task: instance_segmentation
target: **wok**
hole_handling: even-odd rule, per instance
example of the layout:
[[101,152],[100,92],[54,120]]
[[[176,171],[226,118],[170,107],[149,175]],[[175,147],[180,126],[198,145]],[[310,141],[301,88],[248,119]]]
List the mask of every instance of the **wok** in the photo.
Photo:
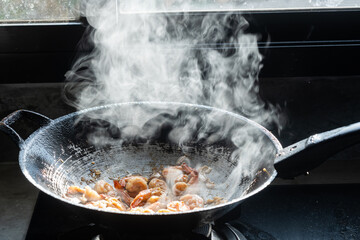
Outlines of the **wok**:
[[[329,156],[342,149],[360,141],[360,123],[317,134],[285,148],[280,143],[272,133],[253,121],[231,112],[206,106],[182,103],[160,102],[130,102],[97,107],[73,113],[53,120],[38,113],[25,110],[16,111],[3,119],[0,124],[0,128],[11,136],[20,147],[19,162],[23,174],[36,187],[52,197],[76,207],[77,211],[96,223],[110,224],[120,228],[131,228],[181,230],[210,223],[228,213],[246,199],[262,190],[271,183],[278,173],[283,177],[293,177],[303,173],[318,165]],[[71,201],[63,197],[69,185],[82,185],[81,178],[89,178],[89,169],[101,170],[101,178],[106,180],[134,173],[150,175],[153,169],[176,164],[176,159],[185,154],[192,160],[189,164],[193,167],[207,165],[213,170],[206,176],[215,183],[215,189],[201,188],[201,194],[206,200],[216,196],[226,198],[227,202],[192,211],[184,212],[146,214],[131,212],[122,212],[118,213],[91,208]],[[24,140],[11,126],[21,118],[30,118],[42,126]]]

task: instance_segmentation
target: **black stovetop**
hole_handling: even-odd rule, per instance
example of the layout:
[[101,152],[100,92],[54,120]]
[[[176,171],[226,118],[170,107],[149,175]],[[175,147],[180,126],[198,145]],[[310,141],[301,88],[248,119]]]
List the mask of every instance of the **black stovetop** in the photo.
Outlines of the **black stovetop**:
[[[278,185],[270,186],[261,192],[243,202],[241,206],[233,211],[230,215],[215,224],[213,228],[213,240],[216,235],[222,239],[261,239],[265,240],[284,239],[360,239],[360,192],[358,191],[360,184],[338,184],[334,185]],[[141,232],[141,226],[139,226],[139,233],[128,233],[125,229],[121,229],[121,223],[119,223],[119,232],[104,226],[96,225],[89,222],[81,216],[76,214],[76,208],[52,198],[40,192],[25,240],[60,239],[153,239],[208,239],[204,236],[193,232],[184,232],[180,234],[169,235],[167,234],[151,235]],[[233,231],[238,231],[238,236],[233,235]]]

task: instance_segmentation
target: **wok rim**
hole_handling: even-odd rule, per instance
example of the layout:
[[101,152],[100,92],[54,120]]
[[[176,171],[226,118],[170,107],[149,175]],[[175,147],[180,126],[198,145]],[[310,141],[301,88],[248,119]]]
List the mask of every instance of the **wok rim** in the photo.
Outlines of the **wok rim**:
[[[48,125],[42,127],[30,135],[24,142],[19,154],[19,164],[23,174],[37,189],[58,200],[75,206],[103,213],[113,214],[130,215],[153,216],[167,216],[183,214],[205,213],[209,211],[216,211],[231,205],[235,205],[256,194],[264,189],[275,179],[277,172],[275,168],[271,176],[260,186],[255,190],[238,198],[236,198],[230,201],[220,204],[183,212],[157,213],[147,213],[124,211],[120,211],[104,210],[73,202],[44,188],[36,182],[36,180],[30,175],[25,166],[26,158],[28,147],[34,140],[38,134],[55,125],[64,120],[89,112],[109,108],[130,105],[173,105],[182,106],[212,110],[226,114],[246,122],[255,127],[265,134],[269,138],[276,149],[277,153],[281,152],[284,149],[278,139],[266,128],[252,120],[238,114],[226,110],[204,105],[193,104],[189,103],[175,102],[151,101],[141,101],[137,102],[130,102],[116,103],[89,108],[71,113],[52,120]],[[274,156],[274,162],[276,157]]]

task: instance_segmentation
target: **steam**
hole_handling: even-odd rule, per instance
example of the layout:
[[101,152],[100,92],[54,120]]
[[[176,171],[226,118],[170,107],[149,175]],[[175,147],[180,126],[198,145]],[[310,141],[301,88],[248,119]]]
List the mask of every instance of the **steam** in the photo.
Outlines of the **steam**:
[[[66,76],[68,81],[66,88],[69,103],[80,110],[96,106],[122,102],[149,101],[179,102],[206,105],[237,113],[266,126],[279,123],[279,112],[277,108],[264,102],[259,96],[258,76],[261,69],[262,58],[257,45],[257,36],[245,32],[249,24],[243,16],[231,13],[191,14],[121,14],[118,10],[117,1],[87,1],[84,5],[84,13],[90,25],[94,28],[90,35],[95,48],[91,54],[78,58]],[[152,111],[141,110],[132,112],[131,127],[124,123],[119,113],[103,111],[101,115],[87,116],[91,119],[105,120],[124,130],[127,136],[143,138],[145,141],[158,134],[163,125],[169,126],[168,139],[182,147],[188,141],[213,143],[225,139],[230,139],[233,145],[246,150],[246,155],[235,150],[232,156],[234,161],[241,162],[230,176],[230,181],[240,182],[244,175],[252,176],[260,166],[259,147],[265,146],[258,132],[253,132],[247,128],[234,128],[234,119],[224,119],[223,114],[208,112],[186,112],[171,108]],[[92,142],[99,143],[105,141],[103,136],[92,135]],[[169,1],[164,1],[164,12]],[[230,197],[237,189],[233,189],[229,193]],[[180,4],[186,1],[174,1]]]

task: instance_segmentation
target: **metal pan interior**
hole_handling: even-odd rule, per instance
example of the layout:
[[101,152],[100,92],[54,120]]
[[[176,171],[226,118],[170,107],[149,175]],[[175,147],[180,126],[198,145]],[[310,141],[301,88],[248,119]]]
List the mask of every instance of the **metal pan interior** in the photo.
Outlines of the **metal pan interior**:
[[[25,175],[36,187],[50,195],[63,201],[75,204],[63,197],[68,186],[73,185],[85,186],[84,179],[90,179],[89,173],[92,168],[101,172],[100,179],[110,182],[110,179],[132,174],[150,175],[154,168],[159,169],[164,166],[175,165],[178,158],[186,154],[191,160],[191,167],[208,166],[213,170],[206,176],[216,184],[214,189],[204,187],[200,188],[199,193],[205,200],[215,197],[222,197],[228,201],[218,206],[210,206],[204,210],[228,205],[242,200],[254,194],[264,188],[272,181],[276,174],[273,164],[275,154],[282,148],[275,137],[265,129],[249,120],[240,116],[222,110],[196,105],[172,103],[128,103],[113,105],[90,109],[65,116],[55,120],[49,125],[36,132],[27,139],[19,157],[20,165]],[[196,129],[189,138],[171,137],[171,133],[186,133],[186,126],[193,117],[198,120]],[[116,117],[114,121],[114,112]]]

